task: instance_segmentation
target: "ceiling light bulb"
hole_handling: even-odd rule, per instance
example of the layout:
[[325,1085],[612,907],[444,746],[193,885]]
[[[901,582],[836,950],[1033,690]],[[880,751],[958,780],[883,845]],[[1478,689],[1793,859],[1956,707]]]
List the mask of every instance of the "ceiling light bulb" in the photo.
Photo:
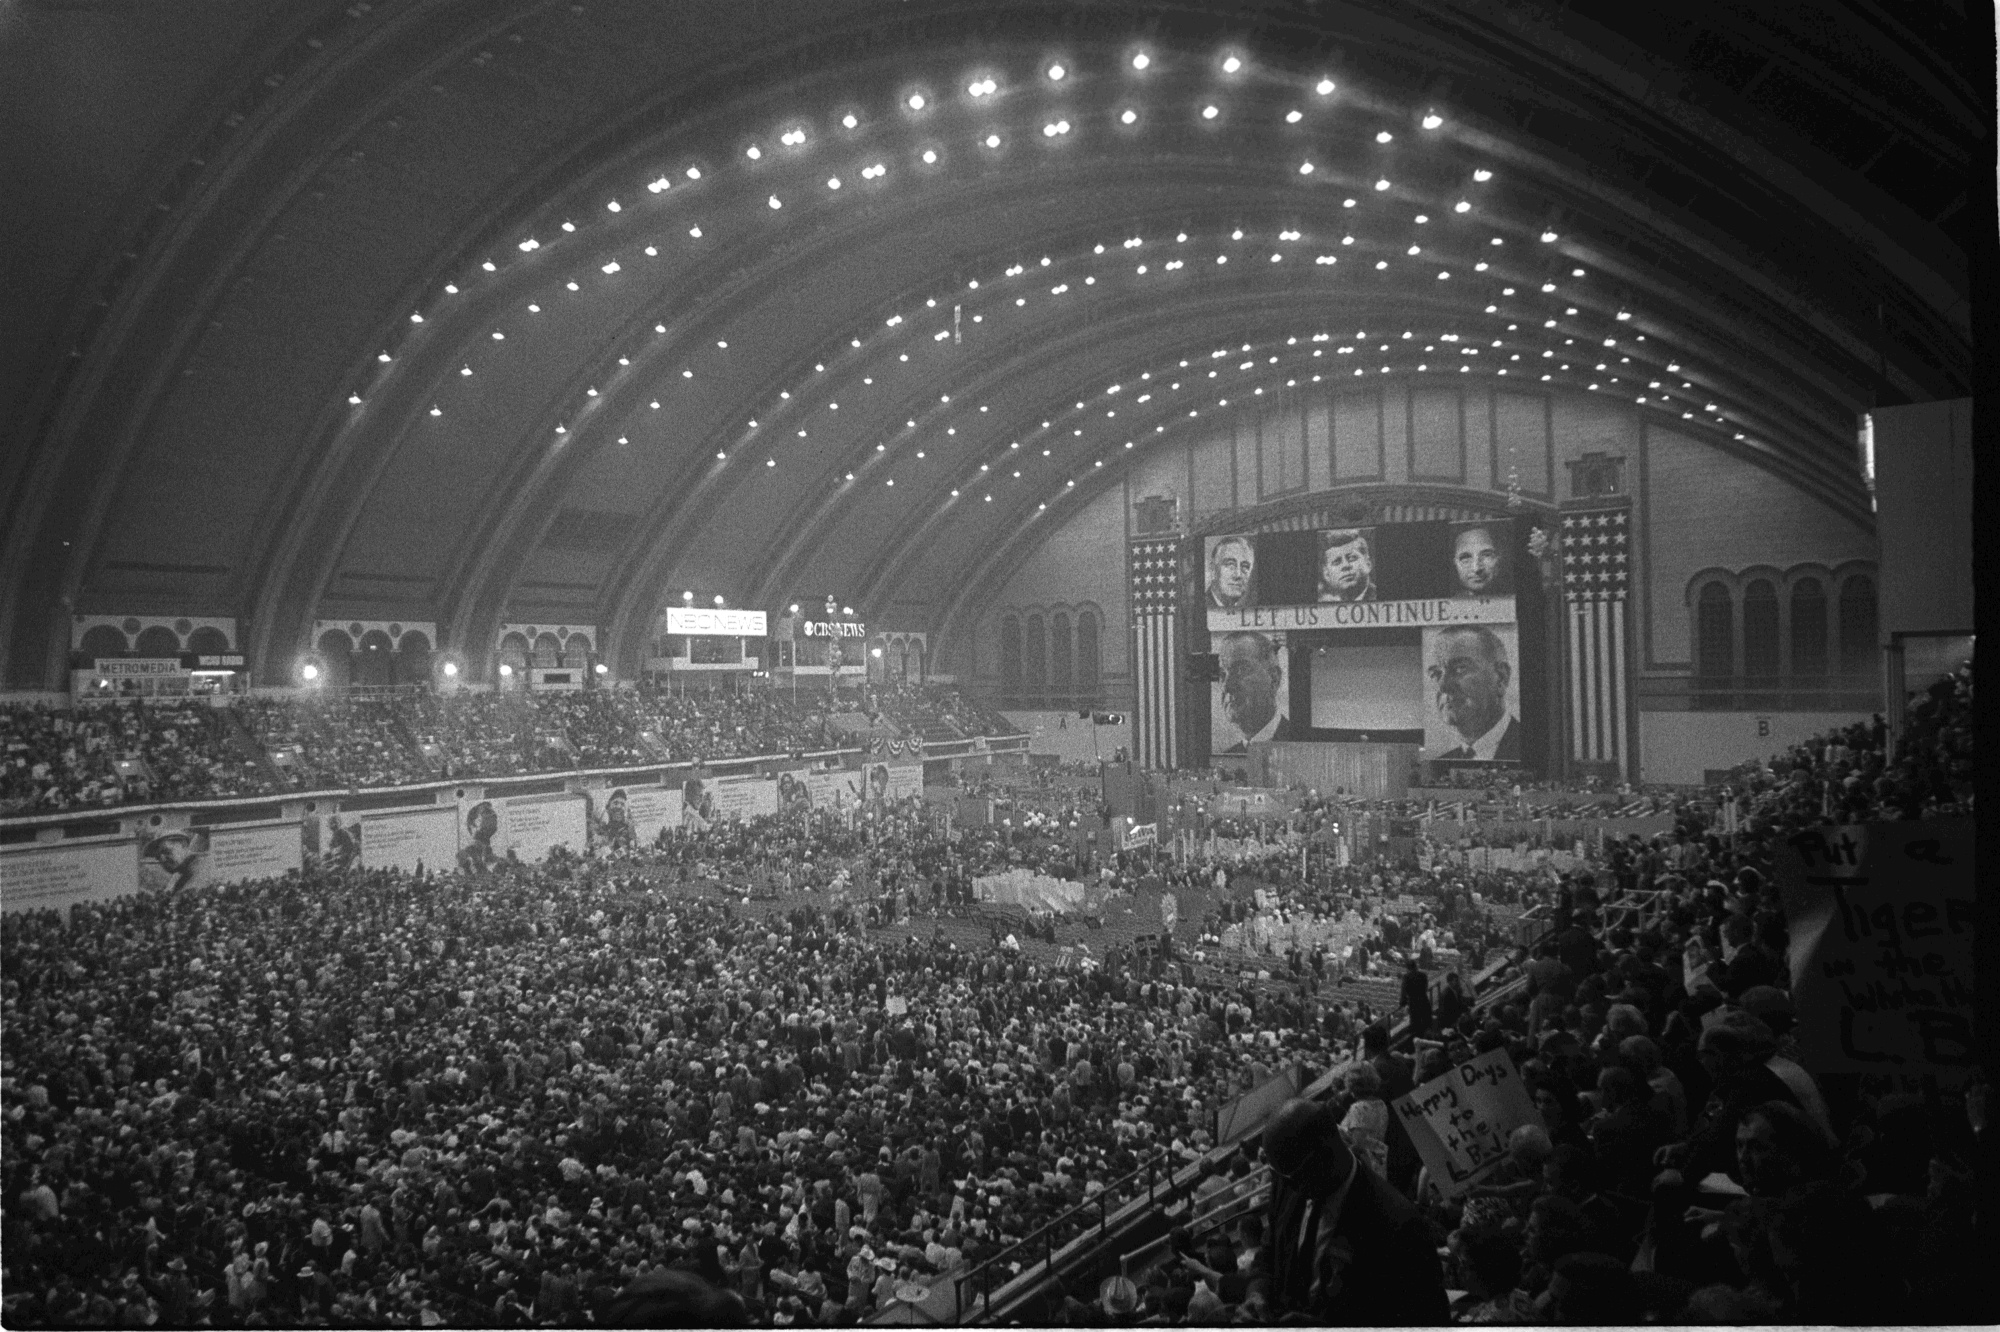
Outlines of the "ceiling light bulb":
[[852,130],[858,126],[858,119],[851,113],[844,117],[842,123],[844,127]]
[[1421,122],[1423,127],[1427,130],[1435,130],[1443,124],[1442,117],[1433,111],[1427,114]]
[[1131,109],[1126,109],[1121,116],[1122,123],[1130,125],[1136,122],[1137,116],[1135,111]]
[[1493,174],[1491,170],[1482,168],[1474,171],[1474,181],[1483,183],[1490,180]]
[[1389,132],[1385,130],[1379,131],[1375,137],[1378,144],[1387,144],[1392,141],[1393,135]]
[[927,164],[934,164],[937,160],[937,155],[935,151],[927,149],[922,155],[922,160]]
[[1132,59],[1132,67],[1137,70],[1144,70],[1150,65],[1150,57],[1145,52],[1141,52],[1134,55]]
[[1299,170],[1300,174],[1305,175],[1309,175],[1313,173],[1314,169],[1314,164],[1309,161],[1301,163]]
[[1212,104],[1204,107],[1202,113],[1203,119],[1214,119],[1219,113],[1217,107]]
[[1334,91],[1336,86],[1333,80],[1323,77],[1316,86],[1316,92],[1322,96],[1330,95]]
[[1557,234],[1552,230],[1545,230],[1540,236],[1540,240],[1545,243],[1551,243],[1557,240]]
[[1454,211],[1461,214],[1469,211],[1471,206],[1469,201],[1460,200],[1454,206]]
[[1390,188],[1391,182],[1386,179],[1378,179],[1375,183],[1375,189],[1378,191],[1385,191]]
[[925,98],[919,93],[911,95],[908,99],[907,104],[911,110],[922,110],[925,104]]
[[1242,63],[1239,57],[1232,55],[1225,60],[1223,66],[1224,72],[1232,74],[1238,72],[1241,68]]
[[1061,64],[1057,63],[1050,66],[1047,72],[1048,77],[1052,81],[1059,81],[1064,78],[1067,71]]

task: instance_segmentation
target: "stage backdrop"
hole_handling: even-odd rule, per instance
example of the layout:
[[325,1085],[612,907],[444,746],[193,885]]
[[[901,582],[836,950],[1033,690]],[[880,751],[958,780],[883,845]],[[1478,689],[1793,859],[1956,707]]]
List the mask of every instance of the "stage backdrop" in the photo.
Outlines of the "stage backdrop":
[[1535,524],[1526,518],[1415,522],[1207,536],[1199,542],[1198,612],[1188,634],[1194,652],[1213,653],[1218,672],[1186,720],[1208,740],[1210,756],[1228,767],[1257,742],[1317,741],[1410,746],[1426,758],[1478,764],[1541,766],[1547,752],[1545,595],[1541,566],[1528,547]]

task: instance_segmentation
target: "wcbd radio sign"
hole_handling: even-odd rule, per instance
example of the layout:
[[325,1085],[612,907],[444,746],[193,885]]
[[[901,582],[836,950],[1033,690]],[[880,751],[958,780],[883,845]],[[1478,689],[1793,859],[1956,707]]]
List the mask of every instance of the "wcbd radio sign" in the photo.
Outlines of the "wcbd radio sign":
[[856,621],[805,621],[802,625],[802,631],[805,637],[828,638],[865,638],[867,634],[865,623]]

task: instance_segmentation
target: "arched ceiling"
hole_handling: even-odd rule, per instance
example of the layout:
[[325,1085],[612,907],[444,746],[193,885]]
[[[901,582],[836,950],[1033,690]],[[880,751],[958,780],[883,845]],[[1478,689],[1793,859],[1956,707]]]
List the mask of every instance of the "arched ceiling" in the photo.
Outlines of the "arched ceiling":
[[0,18],[0,90],[25,188],[0,206],[28,240],[1,472],[0,626],[12,683],[59,680],[71,614],[149,610],[236,615],[267,680],[280,678],[316,617],[438,620],[445,644],[479,659],[500,620],[597,623],[628,671],[656,606],[685,589],[767,609],[828,593],[906,628],[934,626],[966,589],[1165,439],[1309,382],[1428,379],[1620,396],[1848,511],[1866,513],[1853,422],[1870,405],[1967,393],[1971,370],[1965,179],[1990,157],[1979,93],[1951,65],[1952,27],[1913,32],[1904,6],[1535,7],[1378,0],[1281,5],[832,2],[421,0],[381,5],[174,8],[42,0]]

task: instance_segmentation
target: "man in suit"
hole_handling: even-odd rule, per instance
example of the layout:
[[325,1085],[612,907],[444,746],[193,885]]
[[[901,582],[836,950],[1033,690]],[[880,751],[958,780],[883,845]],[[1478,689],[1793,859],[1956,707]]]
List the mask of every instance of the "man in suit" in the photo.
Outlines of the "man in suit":
[[1287,711],[1288,700],[1282,697],[1286,679],[1280,644],[1265,634],[1243,632],[1217,636],[1215,642],[1223,673],[1221,702],[1225,720],[1242,738],[1216,748],[1220,753],[1245,753],[1251,741],[1296,739]]
[[1249,536],[1233,535],[1218,539],[1210,550],[1208,562],[1207,602],[1210,607],[1230,609],[1255,605],[1254,578],[1256,558],[1254,544]]
[[1432,636],[1427,674],[1438,715],[1459,744],[1436,756],[1441,758],[1510,761],[1520,760],[1519,722],[1507,707],[1512,672],[1505,642],[1485,625],[1462,625],[1438,630]]
[[1457,586],[1452,596],[1460,598],[1482,598],[1504,594],[1511,590],[1505,556],[1490,527],[1481,525],[1461,529],[1456,535],[1453,554],[1453,569]]
[[1321,1325],[1424,1325],[1450,1322],[1442,1271],[1428,1228],[1414,1206],[1347,1148],[1330,1107],[1296,1097],[1283,1105],[1263,1131],[1263,1150],[1273,1174],[1268,1250],[1272,1274],[1271,1311]]
[[1321,603],[1355,603],[1375,601],[1378,597],[1372,577],[1372,550],[1368,530],[1345,529],[1323,533],[1318,595]]

